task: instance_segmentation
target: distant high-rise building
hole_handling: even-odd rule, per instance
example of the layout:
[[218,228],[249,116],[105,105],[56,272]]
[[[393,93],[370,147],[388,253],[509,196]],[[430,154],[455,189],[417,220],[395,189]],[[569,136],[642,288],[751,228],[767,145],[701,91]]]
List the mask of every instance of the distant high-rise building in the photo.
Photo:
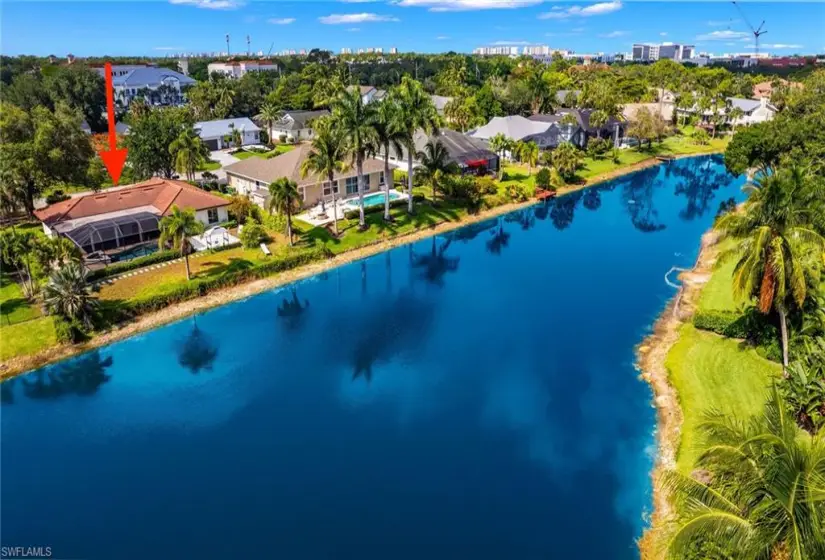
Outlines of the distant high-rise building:
[[390,50],[390,54],[398,54],[398,49],[395,47],[391,47]]
[[473,54],[488,56],[498,55],[509,56],[519,56],[519,48],[516,46],[487,46],[485,47],[479,47],[473,50]]
[[694,45],[684,45],[670,42],[659,44],[634,44],[632,48],[632,60],[644,62],[654,61],[662,59],[667,59],[679,61],[689,59],[693,57],[695,49]]
[[526,46],[523,50],[523,54],[527,55],[536,56],[551,56],[556,53],[562,54],[569,51],[561,49],[552,48],[546,45],[535,45],[533,46]]
[[352,49],[350,48],[344,47],[346,48],[341,48],[340,53],[340,54],[345,55],[345,54],[347,55],[352,53]]

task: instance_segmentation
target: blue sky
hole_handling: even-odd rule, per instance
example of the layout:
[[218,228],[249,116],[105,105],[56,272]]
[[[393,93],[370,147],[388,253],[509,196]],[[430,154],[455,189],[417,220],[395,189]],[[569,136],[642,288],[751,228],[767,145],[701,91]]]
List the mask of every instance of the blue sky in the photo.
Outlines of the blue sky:
[[[583,52],[626,52],[633,42],[679,42],[696,44],[698,50],[717,53],[746,52],[753,47],[748,26],[734,5],[727,1],[663,2],[609,0],[593,2],[568,2],[549,0],[369,0],[314,1],[174,0],[73,2],[69,1],[0,0],[0,50],[5,54],[146,55],[161,56],[174,52],[225,51],[225,33],[231,36],[232,52],[246,51],[245,36],[251,35],[252,51],[322,47],[337,52],[343,47],[397,47],[400,51],[437,52],[452,50],[466,53],[476,46],[496,44],[542,44]],[[748,19],[757,26],[764,19],[769,32],[761,38],[762,50],[780,54],[825,52],[825,2],[766,2],[740,1]]]

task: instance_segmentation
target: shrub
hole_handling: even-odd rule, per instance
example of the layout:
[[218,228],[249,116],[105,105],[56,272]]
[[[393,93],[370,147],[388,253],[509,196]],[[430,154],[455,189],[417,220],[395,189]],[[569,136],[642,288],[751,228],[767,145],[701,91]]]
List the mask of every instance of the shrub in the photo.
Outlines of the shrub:
[[256,248],[266,237],[266,233],[262,225],[252,220],[248,220],[241,231],[239,237],[242,243],[245,248]]
[[300,266],[328,258],[330,254],[329,250],[323,247],[296,251],[281,257],[275,257],[255,266],[213,277],[197,278],[187,283],[177,285],[168,292],[131,299],[126,304],[128,314],[135,315],[158,310],[179,302],[202,296],[215,290],[233,286],[255,279],[259,279]]
[[54,322],[54,327],[57,341],[66,344],[74,344],[88,339],[88,334],[85,330],[83,323],[77,319],[70,320],[63,317],[55,317]]
[[271,214],[265,211],[259,209],[257,214],[259,223],[268,231],[281,233],[286,231],[286,217],[281,214]]
[[498,191],[498,184],[492,177],[488,176],[483,176],[475,178],[475,185],[480,194],[484,195],[487,194],[496,194]]
[[727,337],[736,338],[746,338],[748,334],[746,327],[747,320],[741,313],[733,311],[698,311],[693,318],[693,322],[695,327],[703,330],[707,330]]
[[609,151],[610,151],[611,143],[610,141],[604,138],[598,138],[591,140],[588,144],[587,149],[587,153],[590,157],[595,158],[600,158]]
[[535,188],[521,183],[518,183],[507,186],[507,194],[512,201],[521,202],[527,201],[535,195]]
[[90,272],[87,276],[87,281],[91,282],[147,266],[171,260],[180,257],[180,252],[175,250],[164,250],[126,261],[113,264],[105,268]]
[[285,143],[287,138],[287,135],[283,133],[281,134],[280,134],[278,138],[280,143]]
[[509,179],[509,174],[505,171],[504,170],[501,174],[501,181],[508,181]]
[[535,177],[535,182],[537,187],[547,190],[551,187],[551,182],[552,178],[551,171],[546,167],[542,167],[537,173]]
[[47,195],[46,200],[45,198],[47,204],[51,204],[70,199],[69,195],[65,194],[61,189],[55,189]]
[[691,135],[693,142],[699,145],[706,145],[710,142],[710,137],[707,131],[701,128],[697,128]]

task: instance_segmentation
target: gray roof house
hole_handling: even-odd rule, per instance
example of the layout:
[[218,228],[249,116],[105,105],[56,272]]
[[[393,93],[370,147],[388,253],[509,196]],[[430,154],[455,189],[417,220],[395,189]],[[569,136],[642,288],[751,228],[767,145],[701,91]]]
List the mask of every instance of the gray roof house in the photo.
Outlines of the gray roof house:
[[232,145],[232,141],[228,137],[232,135],[235,129],[241,132],[241,146],[247,145],[260,144],[260,133],[261,129],[251,120],[245,117],[207,121],[203,121],[195,123],[194,128],[200,137],[210,150],[218,150],[226,148]]
[[[753,99],[729,97],[725,99],[726,105],[717,107],[717,114],[726,116],[730,109],[737,108],[742,110],[743,116],[739,117],[734,124],[739,125],[747,125],[772,120],[777,112],[777,108],[771,104],[766,98],[757,99]],[[677,112],[681,114],[699,114],[700,112],[697,104],[692,107],[685,109],[681,108],[677,108]],[[713,114],[713,109],[708,109],[701,113],[700,117],[703,122],[707,122]]]
[[453,97],[435,95],[431,95],[430,97],[439,115],[444,115],[444,111],[447,104],[453,100]]
[[[113,89],[117,102],[126,107],[136,96],[146,94],[147,101],[152,104],[161,105],[177,104],[183,102],[182,88],[196,84],[195,80],[177,71],[162,67],[142,65],[112,65],[112,72]],[[104,67],[94,68],[101,76],[105,76]]]
[[[498,169],[499,159],[497,154],[490,150],[486,141],[471,137],[451,129],[441,129],[437,135],[429,135],[422,130],[418,130],[414,136],[415,147],[416,153],[423,152],[428,141],[432,140],[441,142],[448,152],[451,161],[456,163],[462,170],[483,169],[494,171]],[[407,149],[404,147],[400,158],[392,149],[390,153],[390,162],[395,166],[405,171],[408,171],[407,156]],[[413,158],[414,166],[420,163],[416,154]]]
[[329,110],[302,111],[288,111],[284,112],[280,119],[272,124],[272,135],[276,138],[282,134],[294,140],[312,138],[313,132],[311,122],[316,119],[330,114]]
[[503,117],[495,117],[486,125],[468,133],[470,137],[483,140],[488,140],[498,134],[502,134],[509,139],[518,141],[535,142],[542,150],[556,147],[559,143],[569,141],[581,147],[586,144],[586,136],[578,126],[560,124],[562,116],[553,115],[534,115],[529,119],[519,115]]

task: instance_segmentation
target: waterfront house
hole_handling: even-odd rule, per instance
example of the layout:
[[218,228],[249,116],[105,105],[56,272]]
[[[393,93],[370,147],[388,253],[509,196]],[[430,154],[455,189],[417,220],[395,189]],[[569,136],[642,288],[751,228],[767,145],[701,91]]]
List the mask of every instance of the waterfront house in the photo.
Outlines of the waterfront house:
[[[201,139],[210,150],[218,150],[230,147],[238,147],[248,145],[260,144],[260,129],[253,121],[245,117],[240,118],[234,118],[199,122],[195,123],[194,127]],[[239,146],[235,146],[231,138],[232,134],[236,130],[240,131],[241,142]]]
[[[355,197],[358,193],[356,172],[354,166],[350,166],[346,171],[335,174],[331,185],[326,178],[316,175],[301,176],[301,166],[311,152],[312,148],[311,144],[302,144],[290,151],[270,159],[264,158],[252,157],[224,167],[229,185],[240,194],[246,195],[255,203],[266,209],[269,198],[268,186],[276,180],[285,177],[297,183],[303,207],[311,207],[322,200],[330,201],[334,190],[337,198]],[[383,162],[373,158],[369,158],[364,161],[363,167],[365,192],[376,192],[383,188],[384,182]]]
[[[493,173],[499,169],[499,156],[491,151],[486,141],[471,137],[450,129],[441,129],[438,134],[428,135],[422,130],[418,130],[414,136],[415,148],[416,152],[413,156],[413,167],[421,163],[418,157],[419,153],[424,151],[428,141],[440,142],[447,150],[450,161],[455,162],[463,172],[484,173],[488,172]],[[389,160],[392,165],[404,171],[408,171],[408,150],[402,146],[402,154],[399,156],[394,149],[390,149]],[[379,155],[383,158],[383,150]]]

